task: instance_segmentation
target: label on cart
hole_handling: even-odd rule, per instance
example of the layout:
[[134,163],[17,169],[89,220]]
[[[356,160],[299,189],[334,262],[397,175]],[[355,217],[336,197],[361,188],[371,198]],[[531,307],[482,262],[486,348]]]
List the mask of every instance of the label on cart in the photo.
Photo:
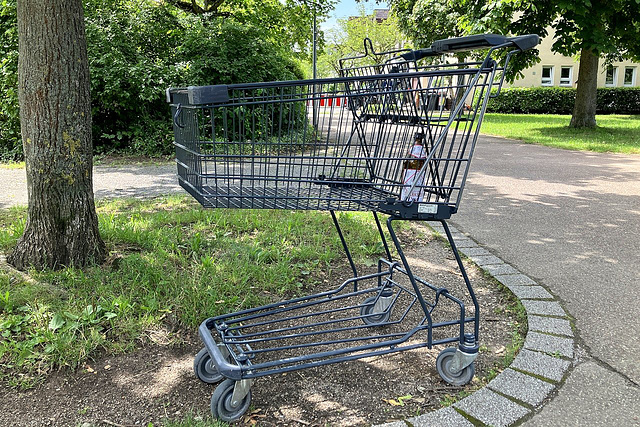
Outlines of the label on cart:
[[426,204],[422,203],[418,205],[418,213],[429,214],[437,214],[438,208],[438,206],[434,204]]

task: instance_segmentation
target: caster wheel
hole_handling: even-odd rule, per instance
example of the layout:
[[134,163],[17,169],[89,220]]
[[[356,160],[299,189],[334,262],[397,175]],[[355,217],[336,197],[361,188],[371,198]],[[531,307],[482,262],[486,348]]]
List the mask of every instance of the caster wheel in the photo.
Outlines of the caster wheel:
[[363,305],[360,310],[360,316],[367,316],[362,318],[363,322],[368,325],[377,325],[388,321],[390,317],[390,309],[389,309],[382,313],[368,316],[373,311],[376,299],[376,295],[368,298],[364,300]]
[[235,381],[230,379],[225,379],[215,389],[211,399],[211,412],[214,418],[216,418],[226,422],[232,422],[240,419],[249,408],[251,401],[251,391],[247,394],[243,400],[235,407],[231,404],[235,383]]
[[463,386],[471,381],[475,373],[475,369],[474,362],[459,372],[455,373],[451,372],[450,367],[457,349],[453,348],[443,349],[438,356],[436,362],[436,368],[439,374],[445,382],[455,386]]
[[206,348],[204,348],[199,351],[194,360],[193,368],[196,375],[200,380],[204,382],[209,384],[213,384],[221,381],[224,377],[218,372],[217,368],[213,362]]

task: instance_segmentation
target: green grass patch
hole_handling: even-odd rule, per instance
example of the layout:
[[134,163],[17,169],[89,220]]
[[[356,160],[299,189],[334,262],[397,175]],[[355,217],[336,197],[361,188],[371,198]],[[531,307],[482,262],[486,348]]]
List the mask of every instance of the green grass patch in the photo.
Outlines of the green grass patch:
[[640,154],[640,115],[598,115],[596,118],[598,126],[593,129],[573,129],[568,127],[571,116],[567,115],[515,114],[501,114],[487,113],[483,122],[481,132],[485,134],[500,136],[537,144],[565,149],[634,154]]
[[0,169],[21,169],[25,168],[25,162],[23,161],[21,162],[8,162],[0,163]]
[[503,306],[500,310],[514,319],[509,325],[511,329],[511,343],[506,347],[503,359],[497,365],[490,369],[485,380],[487,383],[497,376],[501,372],[506,368],[510,366],[524,344],[528,328],[527,312],[518,298],[506,287],[493,278],[490,278],[504,295]]
[[[0,273],[0,375],[5,381],[17,386],[28,387],[36,383],[54,368],[66,366],[75,369],[88,359],[105,352],[110,354],[131,350],[149,329],[160,328],[166,323],[193,330],[205,318],[265,303],[304,292],[306,288],[321,284],[332,268],[347,266],[340,242],[328,213],[313,212],[229,210],[204,210],[188,197],[173,196],[146,201],[128,200],[98,201],[99,228],[110,254],[104,265],[80,269],[67,268],[60,271],[31,271],[30,276],[48,286],[26,283],[5,273]],[[356,262],[369,263],[383,253],[371,215],[363,213],[339,213],[339,218]],[[0,211],[0,250],[6,253],[15,245],[24,228],[26,211],[23,207]],[[53,296],[51,286],[61,290],[67,298]],[[327,288],[334,288],[339,283],[326,283]]]

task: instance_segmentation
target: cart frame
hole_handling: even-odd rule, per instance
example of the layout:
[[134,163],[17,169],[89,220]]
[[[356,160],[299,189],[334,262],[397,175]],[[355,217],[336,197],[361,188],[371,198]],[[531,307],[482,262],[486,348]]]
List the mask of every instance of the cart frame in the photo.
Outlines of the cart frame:
[[[499,94],[511,55],[535,47],[540,40],[534,35],[508,38],[496,35],[480,35],[437,41],[429,49],[376,53],[365,39],[365,54],[340,60],[341,78],[196,87],[167,90],[172,109],[179,180],[181,186],[205,207],[274,209],[329,210],[354,275],[335,289],[206,319],[198,328],[204,347],[194,361],[195,372],[202,381],[213,383],[226,378],[215,390],[211,404],[213,415],[228,422],[240,418],[249,406],[254,378],[435,345],[457,343],[456,348],[443,350],[435,363],[439,373],[449,384],[462,385],[472,380],[479,344],[479,304],[446,221],[457,212],[488,99]],[[413,274],[392,223],[405,220],[434,221],[441,223],[472,303],[472,314],[461,298]],[[385,254],[375,273],[359,274],[334,211],[372,211]],[[427,153],[413,183],[406,184],[403,175],[414,130],[425,136]],[[422,58],[436,58],[446,53],[477,49],[489,49],[481,62],[448,64],[444,61],[423,65]],[[458,318],[435,322],[432,314],[442,299],[458,307]],[[394,260],[378,214],[387,214],[386,229],[400,260]],[[448,90],[454,95],[451,109],[433,102]],[[493,51],[510,48],[501,67],[492,57]],[[422,313],[422,320],[406,325],[407,314],[414,309]],[[371,55],[389,58],[374,65],[357,63]],[[401,199],[400,193],[406,189],[422,194],[418,200]],[[434,333],[455,327],[456,333],[434,338]],[[331,338],[335,333],[351,333],[343,338]]]

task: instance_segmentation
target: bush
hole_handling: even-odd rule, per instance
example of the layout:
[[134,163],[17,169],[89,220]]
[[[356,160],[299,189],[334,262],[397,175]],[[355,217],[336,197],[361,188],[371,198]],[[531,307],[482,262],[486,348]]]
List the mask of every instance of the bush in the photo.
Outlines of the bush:
[[[266,34],[267,29],[248,23],[237,22],[230,18],[217,18],[189,15],[153,1],[101,0],[84,0],[85,16],[91,83],[94,149],[96,153],[126,152],[147,155],[168,154],[173,151],[169,108],[164,96],[165,89],[170,86],[225,84],[258,81],[288,80],[302,78],[302,72],[292,58],[292,54]],[[17,92],[17,49],[16,0],[0,1],[0,89],[3,96],[0,100],[0,160],[17,160],[22,157]]]
[[[490,99],[487,108],[487,112],[500,113],[529,114],[572,114],[575,101],[576,89],[570,88],[544,87],[536,87],[534,88],[504,88],[498,97]],[[596,113],[601,114],[640,114],[640,88],[597,88],[597,106]],[[495,89],[491,92],[495,93]]]
[[17,160],[22,157],[22,147],[18,109],[17,79],[18,57],[18,45],[16,11],[16,0],[0,1],[0,95],[0,142],[0,161]]

